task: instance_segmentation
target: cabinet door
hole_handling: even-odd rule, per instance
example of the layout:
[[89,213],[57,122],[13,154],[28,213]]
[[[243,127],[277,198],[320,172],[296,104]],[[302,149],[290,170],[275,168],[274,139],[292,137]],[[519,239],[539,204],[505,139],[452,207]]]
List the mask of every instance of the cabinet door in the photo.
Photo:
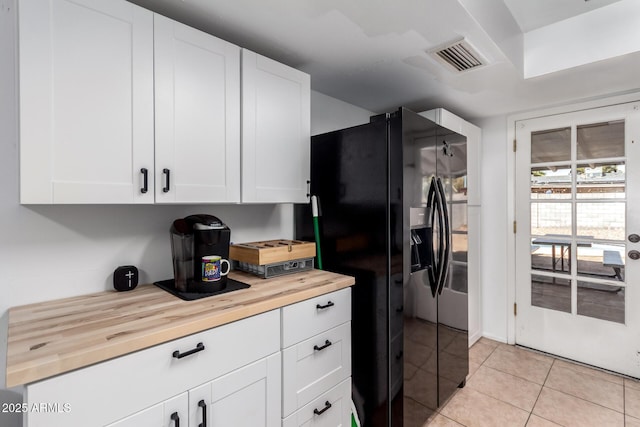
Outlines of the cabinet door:
[[[279,352],[234,371],[196,389],[189,391],[190,419],[189,427],[197,427],[201,425],[210,426],[257,427],[279,427],[281,420],[280,404],[281,392],[281,357]],[[203,417],[206,413],[206,424]]]
[[108,425],[107,427],[179,427],[182,422],[183,427],[188,422],[188,393],[183,393],[173,398],[136,413],[119,421]]
[[155,15],[155,103],[156,125],[155,144],[156,166],[156,202],[163,203],[186,202],[192,203],[225,202],[240,202],[240,48],[210,35],[159,15]]
[[310,79],[309,75],[252,52],[243,49],[242,64],[242,202],[307,202],[307,184],[310,174]]
[[[124,0],[22,0],[19,9],[20,89],[20,157],[21,204],[79,203],[153,203],[153,81],[153,14]],[[145,193],[142,169],[146,169],[149,177]]]

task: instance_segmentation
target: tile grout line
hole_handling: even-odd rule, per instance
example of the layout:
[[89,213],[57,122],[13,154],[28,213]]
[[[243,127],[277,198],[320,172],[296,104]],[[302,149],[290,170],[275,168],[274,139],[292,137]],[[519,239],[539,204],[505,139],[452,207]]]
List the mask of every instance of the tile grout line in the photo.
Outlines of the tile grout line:
[[[479,371],[481,367],[485,367],[494,371],[499,372],[503,374],[510,375],[516,378],[520,379],[536,384],[536,383],[509,373],[493,368],[489,366],[485,366],[485,363],[490,357],[500,346],[499,345],[494,347],[494,349],[487,356],[474,373],[474,375]],[[510,403],[487,394],[481,391],[472,388],[473,391],[495,400],[502,403],[506,404],[514,408],[521,410],[525,412],[529,412],[529,416],[528,416],[524,426],[525,427],[529,420],[531,412]],[[460,424],[465,425],[455,420],[452,420]]]
[[[573,369],[573,365],[609,374],[616,375],[605,370],[599,369],[560,357],[556,357],[542,352],[532,352],[534,353],[549,357],[551,360],[551,364],[534,403],[530,411],[527,411],[515,405],[487,394],[479,390],[471,389],[474,391],[495,400],[509,405],[512,407],[528,412],[528,416],[526,421],[525,426],[531,421],[533,414],[542,419],[558,425],[563,425],[557,422],[533,413],[535,408],[539,402],[542,392],[545,388],[564,395],[601,408],[607,410],[623,415],[623,425],[627,426],[626,399],[626,394],[627,386],[626,379],[621,374],[623,392],[622,395],[622,412],[612,408],[579,396],[555,388],[547,385],[552,370],[556,365],[561,369],[568,369],[579,375],[587,375],[596,380],[603,381],[617,386],[621,384],[608,378],[590,374],[577,369]],[[501,369],[492,367],[485,364],[501,345],[494,346],[486,357],[482,361],[476,370],[469,378],[469,380],[474,376],[481,367],[485,367],[495,372],[499,372],[505,374],[536,384],[538,383],[509,372],[502,371]],[[442,416],[461,425],[465,425],[455,420],[444,415]],[[558,361],[565,362],[567,366],[557,364]],[[527,348],[522,348],[522,350],[530,350]]]
[[543,384],[543,388],[546,387],[551,390],[574,398],[593,405],[615,412],[619,414],[625,415],[624,399],[624,395],[625,391],[623,385],[623,413],[617,410],[603,405],[589,400],[585,398],[578,396],[572,394],[561,390],[559,390],[550,386],[544,386]]
[[[542,384],[540,384],[536,382],[531,380],[531,379],[520,376],[511,372],[508,372],[496,367],[486,366],[486,367],[500,372],[506,374],[508,374],[517,378],[536,384],[540,385],[544,385],[544,381],[546,381],[546,377]],[[555,360],[555,358],[549,356],[545,356],[552,360],[552,364],[549,368],[550,370],[553,363]],[[537,359],[532,359],[538,362],[542,362],[541,360]],[[510,350],[505,350],[506,352],[510,352]],[[496,351],[497,349],[499,347],[496,347]],[[485,364],[483,362],[483,364],[481,366]],[[488,356],[487,359],[489,358]]]
[[558,425],[564,427],[564,425],[559,423],[559,422],[552,420],[550,420],[537,414],[533,414],[533,411],[538,402],[540,396],[550,375],[552,369],[558,359],[554,357],[552,359],[552,363],[546,376],[534,405],[532,408],[529,419],[530,419],[531,415],[535,415],[540,418],[550,422]]
[[584,368],[622,379],[624,385],[624,380],[628,378],[634,378],[627,375],[617,372],[580,362],[579,361],[567,358],[532,348],[519,345],[514,345],[514,347],[536,354],[543,355],[568,364],[567,369],[571,369],[576,372],[591,376],[619,385],[617,382],[605,377],[595,376],[585,372],[580,372],[579,370],[573,369],[574,366]]
[[623,378],[623,426],[626,427],[627,416],[626,411],[626,382]]
[[[458,389],[455,393],[446,403],[443,407],[437,409],[434,415],[438,414],[464,427],[468,426],[459,421],[442,414],[442,410],[454,399],[452,398],[464,389]],[[488,358],[492,355],[499,346],[500,345],[496,345],[491,351],[484,359],[479,365],[477,370],[466,379],[467,383],[464,388],[468,388],[468,382],[477,372],[484,364]],[[484,345],[491,346],[490,344],[483,343]],[[480,342],[479,339],[474,345]]]
[[[552,357],[552,362],[546,375],[539,392],[529,414],[528,418],[527,419],[527,423],[524,425],[526,426],[529,422],[536,406],[547,381],[551,371],[557,359],[553,358]],[[550,420],[549,420],[547,421],[554,422]],[[546,418],[540,417],[541,418],[545,419]]]

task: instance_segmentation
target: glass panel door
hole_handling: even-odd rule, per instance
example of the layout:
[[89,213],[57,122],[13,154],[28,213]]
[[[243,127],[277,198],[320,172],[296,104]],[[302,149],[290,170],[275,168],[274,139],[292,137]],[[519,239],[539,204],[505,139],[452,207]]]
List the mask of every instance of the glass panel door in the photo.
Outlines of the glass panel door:
[[[516,129],[518,148],[516,155],[516,219],[520,230],[516,236],[516,301],[518,305],[516,320],[516,343],[624,373],[640,370],[629,360],[640,357],[634,347],[640,347],[638,316],[627,309],[637,297],[629,281],[633,277],[628,271],[627,251],[632,249],[627,241],[627,229],[637,229],[635,217],[631,220],[628,213],[635,209],[635,198],[628,197],[637,185],[635,175],[628,173],[628,167],[637,157],[638,112],[631,104],[518,122]],[[605,349],[591,348],[603,345],[605,337],[609,342]],[[614,356],[606,355],[613,350],[620,352]],[[595,339],[595,330],[602,334]],[[626,338],[635,344],[625,343]]]

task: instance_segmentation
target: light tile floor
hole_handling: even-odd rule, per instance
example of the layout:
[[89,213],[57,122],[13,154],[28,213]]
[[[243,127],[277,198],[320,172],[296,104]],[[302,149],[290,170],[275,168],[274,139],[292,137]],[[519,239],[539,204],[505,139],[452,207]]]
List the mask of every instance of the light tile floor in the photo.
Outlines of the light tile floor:
[[471,347],[469,357],[469,374],[466,387],[457,391],[451,399],[434,414],[426,425],[430,427],[558,427],[640,427],[640,382],[534,352],[482,338]]

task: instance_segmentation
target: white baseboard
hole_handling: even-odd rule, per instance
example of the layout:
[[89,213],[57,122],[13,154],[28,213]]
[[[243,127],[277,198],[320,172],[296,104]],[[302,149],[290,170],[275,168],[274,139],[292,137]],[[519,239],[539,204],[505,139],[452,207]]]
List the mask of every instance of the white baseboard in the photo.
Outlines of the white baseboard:
[[469,338],[469,348],[483,336],[481,330],[477,329],[479,330],[477,330],[473,332],[470,331]]
[[506,337],[496,336],[496,335],[484,333],[482,336],[488,339],[489,339],[503,343],[507,344],[508,343]]

